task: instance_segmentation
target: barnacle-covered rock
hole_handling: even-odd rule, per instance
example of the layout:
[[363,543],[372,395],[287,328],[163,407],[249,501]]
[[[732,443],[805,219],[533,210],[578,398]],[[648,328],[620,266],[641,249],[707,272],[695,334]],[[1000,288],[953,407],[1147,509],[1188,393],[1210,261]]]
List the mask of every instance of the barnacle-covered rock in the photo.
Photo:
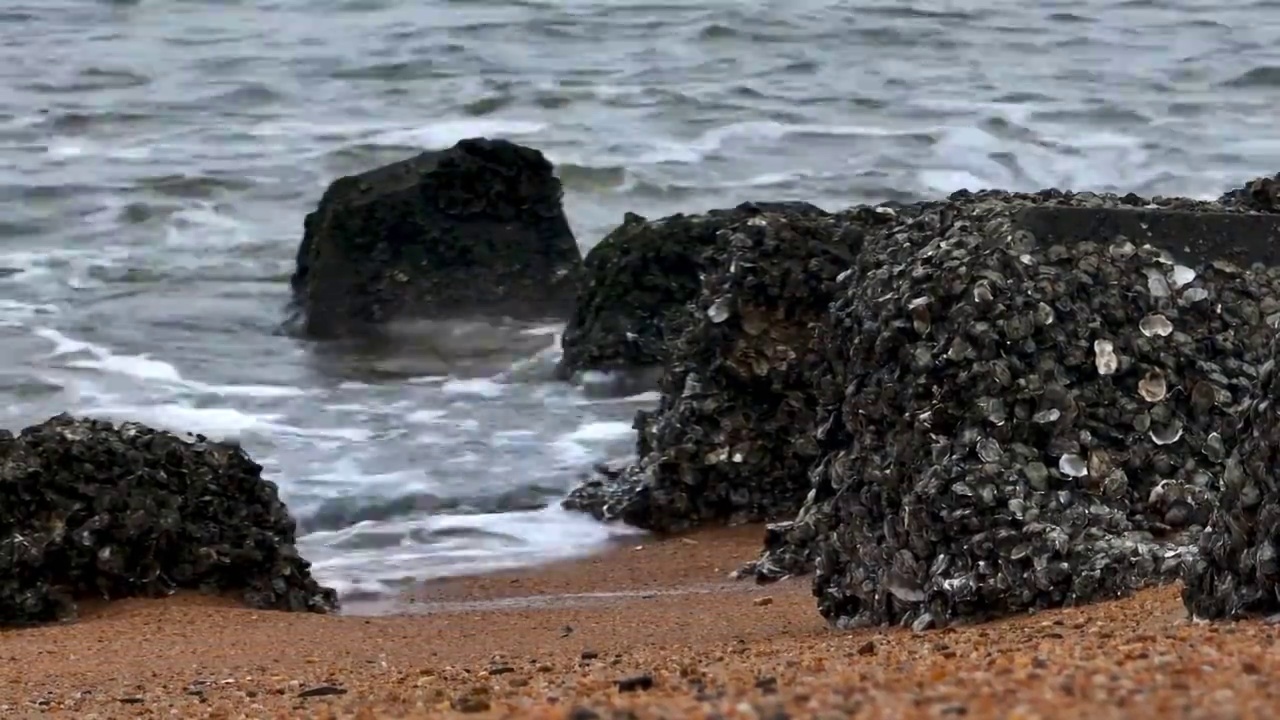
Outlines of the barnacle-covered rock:
[[1280,463],[1280,373],[1275,373],[1274,358],[1263,367],[1258,401],[1244,416],[1243,436],[1228,461],[1223,475],[1221,495],[1208,526],[1198,539],[1199,556],[1187,563],[1183,591],[1184,603],[1192,617],[1203,619],[1237,618],[1280,613],[1280,486],[1276,476]]
[[722,260],[721,230],[764,212],[780,212],[790,215],[827,216],[826,212],[806,202],[778,202],[770,203],[745,203],[733,209],[713,210],[704,214],[679,214],[651,221],[629,212],[620,225],[588,252],[575,310],[565,328],[562,339],[563,354],[556,375],[565,380],[582,371],[630,371],[663,365],[668,357],[668,348],[675,335],[674,323],[678,323],[702,288],[702,274]]
[[813,434],[817,408],[813,396],[814,369],[823,365],[824,346],[814,343],[813,327],[824,319],[839,275],[852,265],[867,225],[889,222],[891,215],[869,210],[837,216],[813,212],[764,212],[742,217],[721,231],[716,265],[709,266],[690,310],[673,317],[674,339],[670,341],[659,408],[637,418],[639,459],[616,475],[579,486],[565,501],[565,506],[657,531],[677,531],[704,522],[744,522],[792,517],[808,492],[807,471],[819,453]]
[[192,441],[134,423],[119,424],[60,415],[16,435],[0,430],[0,624],[25,624],[73,617],[79,599],[166,595],[179,588],[236,593],[252,608],[326,612],[337,607],[335,591],[318,585],[295,548],[295,525],[271,482],[261,479],[261,468],[238,447],[199,439]]
[[[1039,238],[1017,221],[1027,206],[1144,207],[1150,203],[1111,196],[983,192],[924,205],[889,229],[867,234],[853,270],[843,276],[816,345],[830,347],[832,383],[817,383],[819,461],[811,472],[811,494],[796,520],[772,528],[766,554],[749,569],[763,579],[815,566],[814,591],[822,614],[837,625],[906,624],[921,627],[1112,597],[1177,575],[1194,546],[1188,541],[1208,520],[1269,349],[1280,307],[1280,278],[1268,270],[1242,268],[1225,261],[1186,262],[1163,248],[1115,235],[1061,242]],[[1212,210],[1212,205],[1185,205],[1186,212]],[[1173,251],[1185,243],[1161,237]]]
[[1249,211],[1276,213],[1280,213],[1280,173],[1270,177],[1260,177],[1245,183],[1243,187],[1230,190],[1223,195],[1219,201],[1222,205]]

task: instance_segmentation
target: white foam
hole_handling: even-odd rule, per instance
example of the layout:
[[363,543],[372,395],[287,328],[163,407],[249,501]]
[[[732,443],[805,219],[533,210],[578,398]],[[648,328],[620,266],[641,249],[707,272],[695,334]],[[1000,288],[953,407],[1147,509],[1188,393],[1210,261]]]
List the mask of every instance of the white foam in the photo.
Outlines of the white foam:
[[108,144],[81,138],[55,138],[46,145],[46,152],[53,160],[72,160],[83,157],[105,157],[124,160],[147,159],[151,154],[150,148],[141,145],[135,146],[125,146],[114,143]]
[[550,444],[556,458],[562,466],[581,466],[590,461],[594,455],[592,451],[580,442],[561,438]]
[[0,327],[23,327],[29,322],[40,317],[59,315],[60,310],[57,306],[45,304],[31,304],[0,297]]
[[199,201],[171,215],[165,228],[165,244],[171,247],[192,249],[213,247],[224,248],[242,247],[258,243],[259,239],[247,229],[242,221],[220,212],[212,202]]
[[506,393],[502,385],[490,379],[451,379],[444,382],[441,386],[441,391],[445,394],[451,396],[469,396],[490,399],[499,397]]
[[373,431],[363,428],[344,428],[340,427],[320,428],[301,428],[296,426],[273,423],[264,423],[263,428],[279,434],[307,438],[315,440],[324,439],[361,443],[370,440],[373,436]]
[[90,351],[98,357],[94,360],[72,360],[65,363],[69,367],[100,370],[127,376],[146,382],[155,381],[179,384],[184,382],[178,370],[171,364],[151,358],[145,354],[134,356],[118,356],[107,353],[99,354],[92,347]]
[[597,442],[620,439],[632,436],[635,432],[632,423],[619,421],[599,421],[587,423],[566,435],[562,439],[572,442]]
[[[600,550],[613,538],[643,534],[641,530],[618,524],[602,524],[582,515],[553,506],[536,511],[456,516],[443,515],[390,522],[366,522],[338,531],[313,533],[300,539],[300,549],[313,563],[313,570],[322,583],[340,588],[385,590],[406,579],[417,581],[447,576],[480,573],[584,556]],[[404,533],[399,546],[362,549],[343,547],[340,551],[330,547],[357,534],[375,532],[389,534]],[[432,535],[429,546],[411,542],[409,533],[414,529],[427,531],[458,530],[483,531],[483,535]]]
[[202,392],[227,397],[247,397],[263,399],[274,398],[298,397],[310,394],[305,389],[289,386],[261,385],[210,385],[193,381],[186,381],[193,388]]
[[547,125],[540,122],[476,118],[476,119],[442,120],[418,127],[394,130],[378,134],[371,139],[374,143],[394,145],[399,144],[416,145],[428,148],[445,148],[453,145],[461,139],[480,136],[488,137],[521,136],[535,134],[546,129]]
[[249,431],[258,430],[270,425],[270,421],[278,419],[276,415],[254,415],[230,408],[196,408],[176,403],[146,406],[100,406],[87,409],[87,414],[117,421],[133,421],[177,433],[198,433],[217,440],[240,439]]
[[66,367],[99,370],[126,376],[146,382],[153,381],[176,384],[186,383],[177,368],[166,362],[154,359],[147,354],[133,355],[116,355],[100,345],[73,339],[52,328],[42,327],[33,329],[33,334],[54,344],[54,348],[47,357],[52,358],[83,353],[88,353],[94,359],[75,359],[66,361]]
[[444,375],[431,375],[429,376],[419,376],[410,378],[404,382],[415,385],[439,385],[451,379]]
[[657,391],[646,391],[632,395],[623,397],[585,398],[579,398],[575,404],[586,406],[593,405],[640,404],[655,404],[661,399],[661,393]]
[[34,328],[32,334],[54,344],[54,349],[48,354],[50,358],[63,355],[89,351],[96,346],[80,341],[71,338],[54,329],[45,327]]
[[411,423],[432,424],[444,417],[449,413],[445,410],[433,410],[419,410],[411,412],[405,418],[406,421]]
[[526,120],[506,120],[493,118],[444,119],[423,125],[408,126],[394,122],[352,122],[324,123],[297,121],[271,121],[260,123],[247,131],[254,136],[272,139],[315,156],[326,154],[329,150],[314,151],[315,145],[332,146],[332,138],[339,137],[346,141],[390,145],[414,145],[430,148],[442,148],[451,146],[463,138],[480,136],[499,137],[523,136],[541,132],[548,127],[546,123]]
[[66,159],[82,156],[85,152],[85,145],[81,142],[76,142],[61,140],[56,140],[49,145],[46,150],[47,154],[56,159]]
[[52,328],[40,327],[32,330],[33,334],[54,344],[54,348],[46,357],[53,358],[84,353],[91,355],[92,359],[68,359],[63,365],[71,368],[95,370],[123,376],[149,384],[160,383],[184,388],[194,392],[227,397],[278,398],[303,396],[308,392],[297,387],[248,384],[244,385],[208,384],[184,378],[175,366],[167,362],[153,358],[149,354],[131,355],[118,355],[99,345],[74,339]]
[[[1046,187],[1086,187],[1098,190],[1113,188],[1139,188],[1160,177],[1163,170],[1139,137],[1112,131],[1083,132],[1076,126],[1035,123],[1035,131],[1019,129],[1008,136],[998,135],[971,124],[949,126],[935,129],[940,138],[933,149],[939,161],[934,167],[921,169],[916,176],[929,193],[949,193],[962,188],[972,189],[998,187],[1013,190],[1036,190]],[[1003,116],[1014,128],[1023,128],[1028,109],[1002,105],[981,107],[982,113]],[[1014,158],[1013,167],[994,158],[1000,154]]]
[[[558,342],[559,338],[558,335],[564,328],[563,322],[551,325],[539,326],[522,330],[521,334],[538,336],[539,335],[552,335]],[[556,341],[556,345],[560,344]]]

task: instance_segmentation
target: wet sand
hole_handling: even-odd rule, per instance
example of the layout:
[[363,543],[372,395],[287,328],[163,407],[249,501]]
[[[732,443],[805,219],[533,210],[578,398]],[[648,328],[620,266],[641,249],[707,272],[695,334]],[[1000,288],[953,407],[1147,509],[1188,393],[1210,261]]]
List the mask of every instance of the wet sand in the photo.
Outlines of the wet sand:
[[1260,623],[1204,624],[1188,622],[1174,587],[1150,591],[1129,600],[968,628],[916,634],[899,630],[833,631],[818,616],[807,578],[761,587],[726,580],[727,573],[757,552],[761,529],[739,528],[656,542],[647,538],[597,557],[533,570],[443,581],[423,586],[393,615],[376,617],[299,615],[248,610],[219,599],[192,596],[118,602],[86,609],[81,620],[65,625],[0,632],[0,717],[102,718],[408,718],[463,717],[561,718],[960,718],[1271,718],[1280,712],[1280,628]]

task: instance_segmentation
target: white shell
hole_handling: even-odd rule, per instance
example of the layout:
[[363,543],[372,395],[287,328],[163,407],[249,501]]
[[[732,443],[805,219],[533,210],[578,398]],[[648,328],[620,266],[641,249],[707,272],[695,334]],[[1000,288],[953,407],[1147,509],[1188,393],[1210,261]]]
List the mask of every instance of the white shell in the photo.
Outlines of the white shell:
[[706,313],[711,322],[717,324],[724,322],[729,318],[731,313],[730,304],[727,298],[721,298],[714,302],[708,309]]
[[1209,292],[1203,288],[1192,287],[1184,291],[1181,297],[1181,304],[1186,305],[1193,304],[1205,300],[1209,298]]
[[1119,361],[1114,349],[1114,343],[1109,340],[1100,339],[1095,341],[1093,345],[1095,353],[1095,363],[1099,374],[1104,376],[1111,375],[1117,372]]
[[1169,425],[1161,427],[1152,427],[1149,433],[1150,438],[1158,445],[1168,445],[1178,441],[1183,436],[1183,426],[1180,420],[1174,419]]
[[1169,335],[1173,332],[1173,325],[1164,315],[1157,313],[1144,316],[1139,323],[1139,330],[1147,337],[1165,337]]
[[1140,396],[1149,402],[1155,403],[1163,400],[1167,393],[1167,386],[1165,378],[1162,373],[1157,370],[1152,370],[1138,382],[1138,391]]
[[1195,270],[1187,266],[1178,264],[1174,266],[1172,270],[1169,274],[1169,281],[1171,286],[1175,289],[1179,289],[1193,281],[1197,276]]
[[1058,463],[1058,469],[1065,475],[1072,477],[1082,477],[1088,474],[1088,469],[1086,461],[1083,457],[1077,454],[1072,453],[1061,456]]
[[1147,268],[1145,272],[1147,276],[1147,283],[1148,289],[1153,297],[1168,297],[1171,293],[1169,285],[1165,278],[1163,273],[1154,268]]
[[1032,418],[1033,422],[1044,424],[1055,422],[1061,417],[1061,412],[1055,408],[1051,408],[1046,410],[1042,410],[1034,414]]

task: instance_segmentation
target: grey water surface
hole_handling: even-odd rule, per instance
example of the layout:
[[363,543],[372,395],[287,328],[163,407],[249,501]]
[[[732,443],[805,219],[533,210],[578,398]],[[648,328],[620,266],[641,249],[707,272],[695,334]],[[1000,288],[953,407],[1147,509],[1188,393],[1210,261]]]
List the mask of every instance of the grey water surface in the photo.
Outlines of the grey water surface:
[[330,180],[470,136],[502,136],[542,148],[559,167],[571,221],[584,248],[598,241],[629,210],[652,216],[759,200],[802,199],[832,209],[859,202],[928,197],[968,186],[1033,190],[1048,186],[1210,196],[1251,177],[1280,170],[1280,3],[1169,0],[961,1],[495,0],[39,0],[0,7],[0,426],[16,428],[65,409],[239,439],[281,484],[321,578],[348,593],[383,594],[403,581],[589,553],[618,531],[555,510],[555,501],[591,463],[630,449],[632,415],[651,395],[606,402],[546,380],[557,328],[455,328],[456,335],[423,334],[393,355],[348,347],[317,347],[278,333],[302,219]]

